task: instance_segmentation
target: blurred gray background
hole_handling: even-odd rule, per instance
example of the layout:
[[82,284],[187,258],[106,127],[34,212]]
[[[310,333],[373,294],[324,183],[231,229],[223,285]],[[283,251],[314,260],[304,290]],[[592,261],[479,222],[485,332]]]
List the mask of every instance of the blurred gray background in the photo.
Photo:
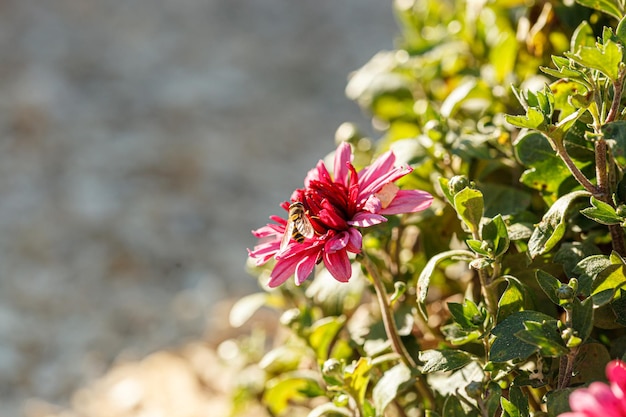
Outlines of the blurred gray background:
[[22,402],[31,397],[63,405],[76,387],[102,374],[116,357],[134,357],[210,335],[212,320],[223,320],[227,317],[211,317],[212,308],[219,300],[257,291],[257,282],[245,272],[246,248],[256,244],[249,230],[262,226],[293,189],[300,186],[307,170],[334,148],[333,133],[343,121],[354,121],[367,128],[367,118],[343,95],[348,74],[362,65],[379,50],[391,48],[396,29],[390,2],[377,0],[7,0],[0,2],[0,370],[0,416],[16,415]]

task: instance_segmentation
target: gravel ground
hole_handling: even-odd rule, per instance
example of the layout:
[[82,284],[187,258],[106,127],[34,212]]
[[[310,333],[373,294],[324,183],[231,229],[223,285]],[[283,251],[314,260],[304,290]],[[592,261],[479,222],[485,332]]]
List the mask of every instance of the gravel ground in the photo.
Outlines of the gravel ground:
[[139,359],[151,352],[212,336],[212,322],[225,320],[210,313],[219,301],[257,290],[256,281],[244,272],[246,248],[255,244],[249,231],[265,223],[268,215],[301,183],[305,172],[334,147],[333,134],[339,123],[349,120],[367,124],[356,105],[344,98],[345,77],[379,50],[390,48],[396,29],[389,3],[376,0],[327,0],[305,1],[253,0],[8,0],[0,4],[0,416],[15,416],[29,397],[64,406],[77,388],[102,375],[116,359]]

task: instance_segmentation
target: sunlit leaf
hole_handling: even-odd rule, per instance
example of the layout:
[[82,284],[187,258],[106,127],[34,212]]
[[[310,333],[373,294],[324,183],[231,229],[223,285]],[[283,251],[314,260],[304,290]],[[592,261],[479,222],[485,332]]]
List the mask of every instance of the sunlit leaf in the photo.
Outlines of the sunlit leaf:
[[603,12],[619,20],[623,17],[623,5],[617,0],[576,0],[576,2],[586,7],[592,8],[599,11]]
[[474,259],[474,255],[472,252],[465,250],[452,250],[450,251],[442,252],[431,258],[423,269],[418,279],[416,292],[418,305],[423,316],[427,318],[427,315],[424,304],[426,300],[430,283],[430,279],[438,263],[446,259],[454,258],[454,257],[463,259],[467,261]]
[[470,354],[460,350],[445,349],[443,350],[427,350],[419,353],[419,358],[422,363],[423,361],[422,372],[426,374],[434,372],[447,371],[451,371],[459,369],[471,362],[475,358]]
[[412,379],[411,370],[403,364],[399,364],[385,372],[374,388],[372,394],[373,401],[376,411],[376,416],[383,416],[386,408],[396,397],[400,391],[402,386],[404,385]]
[[585,191],[574,191],[560,198],[553,204],[537,226],[528,242],[530,255],[533,257],[550,251],[561,239],[565,231],[568,211],[577,198],[587,198],[591,195]]

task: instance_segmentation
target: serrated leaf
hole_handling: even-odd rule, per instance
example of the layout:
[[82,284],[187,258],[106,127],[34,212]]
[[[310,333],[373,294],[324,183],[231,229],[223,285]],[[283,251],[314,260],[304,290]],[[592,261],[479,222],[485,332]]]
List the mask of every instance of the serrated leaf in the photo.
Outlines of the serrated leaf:
[[596,199],[592,196],[590,200],[592,205],[593,206],[582,210],[581,209],[581,213],[587,217],[601,224],[608,225],[621,224],[623,220],[620,216],[618,216],[614,208],[608,204]]
[[419,360],[423,363],[422,372],[426,374],[435,372],[450,371],[459,369],[466,365],[473,360],[473,356],[465,351],[449,349],[445,350],[432,350],[420,351],[419,356]]
[[586,191],[575,191],[565,195],[557,200],[549,209],[535,229],[528,242],[529,252],[533,258],[549,251],[561,240],[566,228],[566,219],[567,211],[575,200],[584,197],[588,198],[591,194]]
[[527,110],[526,115],[521,115],[517,116],[513,115],[505,115],[506,121],[512,125],[517,127],[524,128],[540,130],[539,128],[545,125],[545,117],[543,113],[538,109],[534,107],[529,107]]
[[420,311],[424,317],[428,317],[426,311],[424,304],[426,300],[431,277],[434,270],[438,263],[446,259],[452,258],[454,257],[463,258],[467,261],[474,259],[474,255],[472,252],[464,250],[453,250],[451,251],[441,252],[430,259],[420,274],[417,284],[417,300]]
[[491,333],[496,336],[489,353],[489,359],[494,362],[505,362],[511,360],[522,359],[526,359],[538,350],[537,346],[524,341],[517,337],[516,333],[525,330],[524,323],[528,321],[543,322],[543,321],[552,323],[556,328],[556,320],[548,315],[535,311],[527,310],[514,313],[495,326]]
[[550,300],[552,302],[556,305],[560,305],[560,301],[557,295],[557,290],[561,287],[561,283],[559,280],[548,273],[542,270],[536,270],[536,279],[540,287]]
[[530,188],[538,190],[546,194],[557,194],[560,186],[565,180],[571,178],[571,174],[564,163],[556,154],[546,137],[538,133],[534,132],[523,136],[515,142],[515,151],[522,164],[528,168],[522,175],[520,179],[522,183]]
[[386,408],[397,396],[400,391],[401,387],[412,379],[411,370],[403,364],[399,364],[386,371],[373,389],[372,395],[373,401],[377,416],[383,416]]
[[611,40],[609,40],[604,44],[597,44],[593,46],[582,46],[573,53],[565,53],[566,56],[581,65],[599,71],[609,78],[613,82],[617,81],[619,74],[619,68],[622,61],[622,51],[620,46]]
[[454,207],[460,217],[473,233],[477,232],[484,212],[484,202],[482,192],[478,190],[470,188],[466,188],[454,195]]

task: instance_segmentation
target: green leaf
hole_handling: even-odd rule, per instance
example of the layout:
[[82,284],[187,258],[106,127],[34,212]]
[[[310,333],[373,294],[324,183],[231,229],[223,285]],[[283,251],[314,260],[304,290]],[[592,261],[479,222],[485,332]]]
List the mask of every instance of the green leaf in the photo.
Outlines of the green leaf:
[[569,388],[567,389],[557,390],[553,390],[546,393],[545,398],[546,396],[547,412],[549,417],[556,417],[561,414],[566,412],[571,411],[569,404],[569,396],[572,391],[574,391],[574,388]]
[[609,302],[618,288],[626,287],[626,282],[625,265],[624,261],[617,253],[613,252],[609,258],[611,265],[599,273],[593,281],[591,296],[595,297],[593,302],[597,305],[601,305],[605,302]]
[[448,304],[449,310],[455,322],[459,324],[464,330],[473,330],[479,328],[479,325],[483,323],[484,318],[476,304],[473,301],[465,299],[463,304],[450,302]]
[[474,259],[474,255],[472,252],[465,250],[452,250],[450,251],[442,252],[429,259],[428,262],[420,274],[417,284],[417,300],[419,309],[425,319],[427,315],[424,303],[425,304],[431,277],[437,264],[443,260],[456,257],[469,262]]
[[302,348],[291,345],[281,345],[265,354],[258,364],[259,367],[269,373],[274,375],[291,371],[296,370],[298,366],[303,358],[304,353]]
[[606,365],[612,358],[604,344],[593,342],[589,342],[581,345],[576,356],[576,361],[574,362],[573,377],[571,381],[571,385],[588,384],[593,381],[606,381],[605,371]]
[[229,313],[229,322],[231,326],[236,328],[241,326],[247,322],[258,309],[265,305],[270,295],[267,293],[255,293],[248,295],[241,298],[234,304]]
[[505,115],[506,121],[512,125],[521,128],[525,128],[537,130],[541,130],[540,127],[545,127],[546,123],[545,117],[543,113],[538,109],[534,107],[529,107],[527,110],[526,115],[521,115],[517,116],[513,115]]
[[323,395],[325,394],[325,390],[321,388],[318,382],[317,374],[313,372],[300,370],[283,374],[275,378],[270,379],[266,384],[266,388],[263,395],[263,403],[270,409],[273,414],[281,414],[288,410],[289,405],[295,402]]
[[619,20],[623,17],[623,9],[621,3],[617,0],[576,0],[576,2],[586,7],[594,9],[602,12],[614,17]]
[[545,194],[557,194],[560,186],[564,181],[571,178],[571,174],[566,166],[556,154],[545,136],[539,133],[534,132],[523,136],[515,142],[515,151],[522,164],[529,168],[521,176],[520,181],[525,185],[529,187],[540,191]]
[[372,395],[373,401],[376,411],[376,416],[383,416],[386,408],[397,396],[403,385],[412,380],[411,370],[403,364],[399,364],[385,372],[374,388]]
[[453,193],[451,193],[449,186],[449,180],[442,176],[438,179],[440,187],[440,188],[449,203],[453,206],[454,204],[454,197]]
[[526,359],[538,350],[537,346],[522,340],[516,336],[517,333],[525,330],[525,322],[533,321],[541,323],[545,321],[556,328],[556,320],[545,314],[535,311],[527,310],[514,313],[495,326],[491,333],[496,336],[489,353],[489,359],[494,362],[505,362],[511,360],[522,359]]
[[625,17],[620,20],[620,21],[616,29],[616,36],[617,38],[623,46],[626,46],[626,17]]
[[323,361],[329,358],[329,349],[338,332],[342,329],[345,322],[345,317],[342,316],[338,317],[325,317],[315,322],[310,328],[309,343],[315,352],[318,360]]
[[447,371],[451,371],[459,369],[471,362],[475,358],[470,354],[460,350],[447,349],[443,350],[432,350],[421,351],[419,354],[419,360],[423,363],[422,372],[426,374],[436,372]]
[[478,231],[481,219],[482,219],[484,208],[484,202],[482,192],[478,190],[470,188],[466,188],[458,192],[454,197],[454,206],[457,212],[460,217],[473,233]]
[[609,39],[603,44],[597,44],[593,46],[581,46],[573,53],[565,53],[566,56],[581,65],[593,69],[598,70],[614,82],[618,80],[620,65],[622,61],[622,49],[618,44]]
[[573,271],[578,274],[579,286],[579,292],[585,296],[590,296],[593,282],[598,274],[612,265],[607,255],[593,255],[580,260]]
[[443,406],[443,410],[442,415],[446,417],[472,417],[478,415],[477,411],[473,408],[470,413],[464,408],[460,400],[454,395],[449,395],[446,399]]
[[489,183],[481,183],[480,188],[484,195],[484,215],[488,217],[494,217],[500,214],[504,216],[509,216],[517,214],[528,208],[531,202],[531,193],[508,185]]
[[566,227],[566,215],[575,200],[584,197],[588,197],[591,195],[586,191],[574,191],[558,199],[550,208],[541,221],[534,230],[528,243],[530,256],[534,258],[551,250],[561,239],[564,234]]
[[593,328],[593,305],[591,297],[581,302],[578,298],[574,298],[572,306],[572,329],[576,332],[576,336],[585,342],[590,335]]
[[536,279],[539,285],[544,292],[550,300],[552,302],[556,305],[560,305],[560,301],[557,295],[557,290],[561,287],[561,282],[550,274],[542,270],[536,270]]
[[353,397],[360,403],[363,404],[369,381],[370,383],[371,376],[370,372],[372,368],[372,364],[370,359],[366,357],[360,357],[357,361],[345,367],[344,372],[344,380],[348,389]]
[[569,350],[564,344],[557,326],[556,320],[553,319],[540,322],[536,321],[528,321],[524,322],[525,329],[517,332],[515,336],[527,343],[534,345],[538,348],[542,356],[557,357],[567,354]]
[[625,120],[608,123],[600,128],[603,136],[606,140],[616,160],[622,168],[626,167],[626,122]]
[[597,199],[592,196],[591,199],[591,203],[592,207],[581,210],[581,213],[587,217],[601,224],[607,225],[620,224],[622,223],[624,219],[617,215],[616,211],[612,206]]
[[570,50],[573,52],[577,51],[580,48],[586,46],[591,47],[595,45],[596,41],[592,28],[587,21],[582,21],[576,29],[572,35],[571,39]]
[[485,402],[486,407],[488,416],[495,416],[498,409],[500,405],[500,399],[502,396],[502,389],[497,383],[492,380],[487,384],[487,390],[488,396]]
[[504,276],[508,284],[498,303],[497,322],[500,322],[513,313],[523,310],[525,307],[525,300],[529,298],[523,285],[517,278],[510,276]]
[[610,305],[614,312],[616,317],[616,322],[622,326],[626,326],[626,291],[621,287],[617,292],[616,298],[612,301]]
[[509,241],[507,229],[506,225],[500,214],[499,214],[484,224],[481,231],[482,239],[485,241],[490,241],[492,244],[492,256],[496,257],[505,253],[508,249],[510,241]]

